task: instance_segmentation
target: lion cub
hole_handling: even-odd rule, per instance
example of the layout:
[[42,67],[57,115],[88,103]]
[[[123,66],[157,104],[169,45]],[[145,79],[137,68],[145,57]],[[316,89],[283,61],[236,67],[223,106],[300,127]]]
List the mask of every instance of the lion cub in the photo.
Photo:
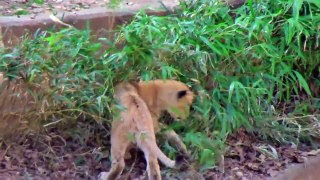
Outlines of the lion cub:
[[[162,111],[167,111],[177,120],[186,118],[189,114],[189,109],[194,99],[194,95],[187,85],[181,82],[173,80],[154,80],[149,82],[129,83],[120,83],[115,88],[115,98],[123,109],[119,112],[119,116],[112,122],[111,139],[111,152],[112,166],[107,179],[113,180],[119,177],[123,170],[125,165],[124,158],[125,154],[129,147],[135,144],[143,151],[147,162],[147,170],[148,178],[159,180],[161,179],[160,168],[159,169],[158,159],[165,165],[168,167],[173,168],[177,167],[177,163],[166,156],[159,148],[156,143],[155,133],[160,129],[158,119]],[[176,135],[173,131],[169,131],[168,138],[171,138],[178,143],[182,143],[180,146],[185,149],[185,147],[181,140]]]

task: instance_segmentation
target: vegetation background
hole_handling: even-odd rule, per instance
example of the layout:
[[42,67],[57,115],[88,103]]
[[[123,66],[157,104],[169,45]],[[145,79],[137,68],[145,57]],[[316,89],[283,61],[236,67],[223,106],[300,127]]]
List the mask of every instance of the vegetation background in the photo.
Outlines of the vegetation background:
[[[318,144],[313,144],[314,140],[320,138],[319,116],[320,58],[319,46],[320,36],[320,2],[316,0],[268,0],[256,1],[252,0],[236,9],[232,9],[222,2],[213,0],[183,1],[173,14],[160,17],[147,15],[144,11],[139,12],[131,22],[117,29],[114,41],[101,36],[98,42],[91,36],[89,28],[82,30],[71,28],[41,32],[26,37],[21,45],[11,49],[0,49],[0,70],[7,79],[2,85],[2,96],[8,84],[17,83],[27,91],[15,89],[16,102],[22,96],[31,100],[33,105],[16,114],[24,121],[18,127],[33,132],[46,132],[53,128],[65,131],[76,128],[79,121],[89,124],[96,121],[98,127],[87,133],[106,133],[101,137],[108,139],[111,119],[110,108],[112,101],[113,85],[121,81],[132,79],[148,80],[158,78],[168,79],[175,78],[189,84],[196,93],[195,111],[184,124],[175,123],[172,125],[184,139],[202,172],[215,166],[218,160],[229,148],[230,144],[226,143],[229,136],[243,128],[250,134],[270,145],[259,147],[267,155],[273,157],[276,153],[272,147],[281,144],[292,144],[298,147],[302,144],[311,144],[316,149]],[[166,143],[162,143],[163,149],[173,158],[176,154],[175,149]],[[99,146],[108,149],[109,141],[100,141]],[[12,113],[2,115],[8,120],[12,119]],[[78,136],[77,130],[72,130],[71,137]],[[102,44],[106,44],[110,47],[104,51]],[[11,101],[7,98],[1,102]]]

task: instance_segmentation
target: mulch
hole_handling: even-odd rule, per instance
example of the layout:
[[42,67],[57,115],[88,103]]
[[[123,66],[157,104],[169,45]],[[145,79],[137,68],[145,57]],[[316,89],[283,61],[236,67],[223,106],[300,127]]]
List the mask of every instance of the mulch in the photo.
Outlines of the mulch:
[[[103,126],[94,122],[90,123],[82,121],[78,121],[72,128],[62,125],[59,127],[53,127],[45,129],[41,132],[28,133],[28,135],[0,140],[0,179],[26,178],[31,177],[34,179],[44,179],[48,178],[53,179],[97,179],[100,173],[109,171],[110,167],[109,150],[109,134]],[[224,157],[224,163],[219,165],[215,168],[209,169],[202,173],[198,167],[190,165],[191,169],[179,172],[163,167],[162,166],[163,179],[184,179],[187,177],[198,177],[193,179],[234,179],[263,179],[274,176],[288,167],[288,165],[295,163],[303,163],[308,157],[317,155],[319,151],[315,151],[309,146],[302,146],[298,148],[293,146],[283,146],[269,145],[262,141],[252,134],[241,128],[238,132],[230,136],[227,141],[228,149]],[[142,179],[146,177],[145,167],[146,167],[145,161],[141,152],[133,151],[131,159],[127,160],[125,169],[121,179]]]

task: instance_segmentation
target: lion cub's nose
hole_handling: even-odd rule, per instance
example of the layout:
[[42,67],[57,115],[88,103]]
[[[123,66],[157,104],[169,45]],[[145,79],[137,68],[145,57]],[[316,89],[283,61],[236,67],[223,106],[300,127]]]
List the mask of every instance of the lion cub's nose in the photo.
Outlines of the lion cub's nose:
[[190,106],[190,112],[193,112],[195,109],[194,110],[193,106]]

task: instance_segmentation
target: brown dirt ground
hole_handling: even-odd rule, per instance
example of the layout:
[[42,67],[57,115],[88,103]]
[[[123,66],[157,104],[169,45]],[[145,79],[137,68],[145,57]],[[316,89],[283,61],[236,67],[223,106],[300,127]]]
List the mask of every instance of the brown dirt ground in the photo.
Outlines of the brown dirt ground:
[[[103,126],[94,122],[90,123],[79,120],[72,129],[62,125],[55,127],[46,128],[41,133],[30,133],[26,136],[16,137],[13,139],[0,140],[0,179],[11,179],[31,177],[35,179],[42,179],[46,178],[55,179],[97,179],[100,172],[105,172],[110,169],[109,148],[109,135]],[[179,172],[162,167],[163,179],[186,179],[186,177],[194,177],[190,179],[200,179],[201,175],[204,179],[264,179],[275,176],[278,172],[287,168],[289,164],[298,163],[304,163],[306,159],[312,156],[316,156],[317,151],[312,151],[310,146],[301,146],[298,148],[288,146],[269,146],[268,152],[272,152],[272,147],[277,154],[277,159],[264,151],[262,147],[268,147],[266,143],[259,140],[252,134],[251,135],[241,128],[238,132],[228,138],[229,149],[225,155],[224,167],[225,173],[219,171],[215,168],[201,172],[196,164],[191,164],[189,169]],[[127,160],[126,167],[121,179],[142,179],[146,177],[145,171],[146,165],[142,153],[133,150],[131,159]]]

